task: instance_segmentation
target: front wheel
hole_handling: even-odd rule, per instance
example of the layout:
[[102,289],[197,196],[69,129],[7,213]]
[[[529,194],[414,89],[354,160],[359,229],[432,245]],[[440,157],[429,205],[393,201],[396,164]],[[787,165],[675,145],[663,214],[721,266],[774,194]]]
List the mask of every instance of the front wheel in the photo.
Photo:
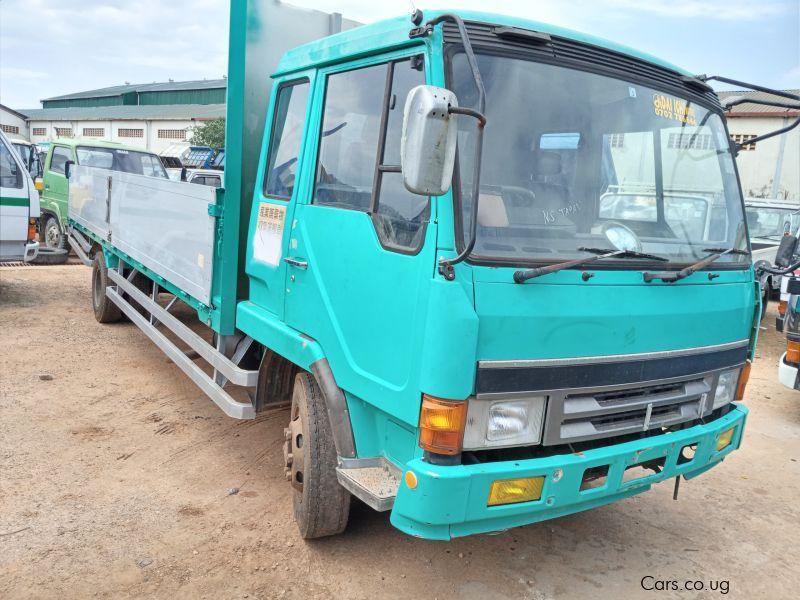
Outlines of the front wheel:
[[68,243],[66,234],[62,229],[57,218],[52,215],[48,215],[45,220],[43,231],[43,240],[46,247],[61,250],[68,250]]
[[339,534],[346,528],[350,506],[350,494],[339,484],[336,473],[337,457],[330,423],[321,391],[312,375],[303,371],[295,376],[289,425],[285,430],[284,454],[286,461],[286,474],[293,488],[294,515],[302,537],[309,539]]

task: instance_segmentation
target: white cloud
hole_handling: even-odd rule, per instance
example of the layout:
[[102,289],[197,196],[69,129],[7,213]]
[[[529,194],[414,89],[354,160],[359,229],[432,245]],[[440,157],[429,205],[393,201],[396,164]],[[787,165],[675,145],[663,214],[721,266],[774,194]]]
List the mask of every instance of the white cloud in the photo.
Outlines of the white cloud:
[[647,0],[603,0],[610,7],[629,11],[649,13],[665,17],[676,18],[694,19],[699,18],[721,20],[757,20],[769,17],[797,12],[797,2],[790,0],[761,0],[756,3],[751,0],[671,0],[667,1]]

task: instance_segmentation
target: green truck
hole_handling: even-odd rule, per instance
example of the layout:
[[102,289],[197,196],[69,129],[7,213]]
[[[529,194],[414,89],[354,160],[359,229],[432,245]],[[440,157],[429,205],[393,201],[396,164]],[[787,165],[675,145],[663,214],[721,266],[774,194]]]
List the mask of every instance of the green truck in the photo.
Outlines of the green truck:
[[68,182],[65,172],[67,163],[90,166],[165,178],[167,175],[157,155],[114,142],[107,142],[89,138],[59,138],[51,143],[45,158],[41,180],[38,185],[41,189],[41,206],[40,231],[45,247],[56,250],[66,250],[68,246],[67,234]]
[[[224,189],[76,166],[70,177],[70,241],[93,272],[92,305],[103,324],[127,316],[229,416],[247,419],[274,407],[289,406],[284,443],[285,469],[301,534],[308,539],[344,531],[352,495],[390,516],[393,525],[412,536],[442,540],[529,524],[622,500],[665,480],[701,476],[741,445],[747,413],[742,401],[758,332],[760,288],[754,274],[734,153],[722,108],[707,79],[612,42],[537,22],[492,14],[425,12],[358,27],[337,15],[302,11],[265,0],[231,2]],[[187,324],[171,312],[177,303],[190,306],[197,319]]]

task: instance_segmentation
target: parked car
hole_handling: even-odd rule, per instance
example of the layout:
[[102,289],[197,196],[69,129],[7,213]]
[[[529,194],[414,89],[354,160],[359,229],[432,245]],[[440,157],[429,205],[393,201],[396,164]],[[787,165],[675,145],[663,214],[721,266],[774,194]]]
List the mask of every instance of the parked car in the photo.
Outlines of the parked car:
[[51,143],[45,161],[42,180],[41,210],[42,214],[40,228],[42,240],[47,248],[68,249],[66,231],[68,191],[68,182],[64,171],[69,163],[161,178],[168,177],[160,159],[156,154],[116,143],[76,138],[74,139],[59,139]]
[[31,261],[37,257],[39,248],[35,221],[40,214],[39,196],[26,165],[5,134],[0,131],[0,261]]

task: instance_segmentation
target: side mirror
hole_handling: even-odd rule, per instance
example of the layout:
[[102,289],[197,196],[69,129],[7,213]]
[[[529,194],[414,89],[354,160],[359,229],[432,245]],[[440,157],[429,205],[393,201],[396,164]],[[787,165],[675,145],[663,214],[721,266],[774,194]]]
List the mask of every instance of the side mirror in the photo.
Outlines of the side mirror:
[[408,94],[405,106],[401,143],[401,164],[404,186],[413,193],[421,195],[441,196],[450,189],[453,174],[457,137],[457,128],[455,116],[451,114],[449,108],[458,106],[456,95],[449,90],[427,85],[414,87]]
[[72,166],[76,163],[72,160],[69,160],[65,162],[64,167],[64,173],[66,178],[69,179],[71,174],[71,170]]
[[185,167],[181,167],[180,176],[180,181],[184,182],[187,181],[187,168]]
[[775,261],[775,265],[782,267],[786,267],[791,264],[798,245],[798,238],[792,235],[784,235],[781,239],[780,243],[776,252]]

